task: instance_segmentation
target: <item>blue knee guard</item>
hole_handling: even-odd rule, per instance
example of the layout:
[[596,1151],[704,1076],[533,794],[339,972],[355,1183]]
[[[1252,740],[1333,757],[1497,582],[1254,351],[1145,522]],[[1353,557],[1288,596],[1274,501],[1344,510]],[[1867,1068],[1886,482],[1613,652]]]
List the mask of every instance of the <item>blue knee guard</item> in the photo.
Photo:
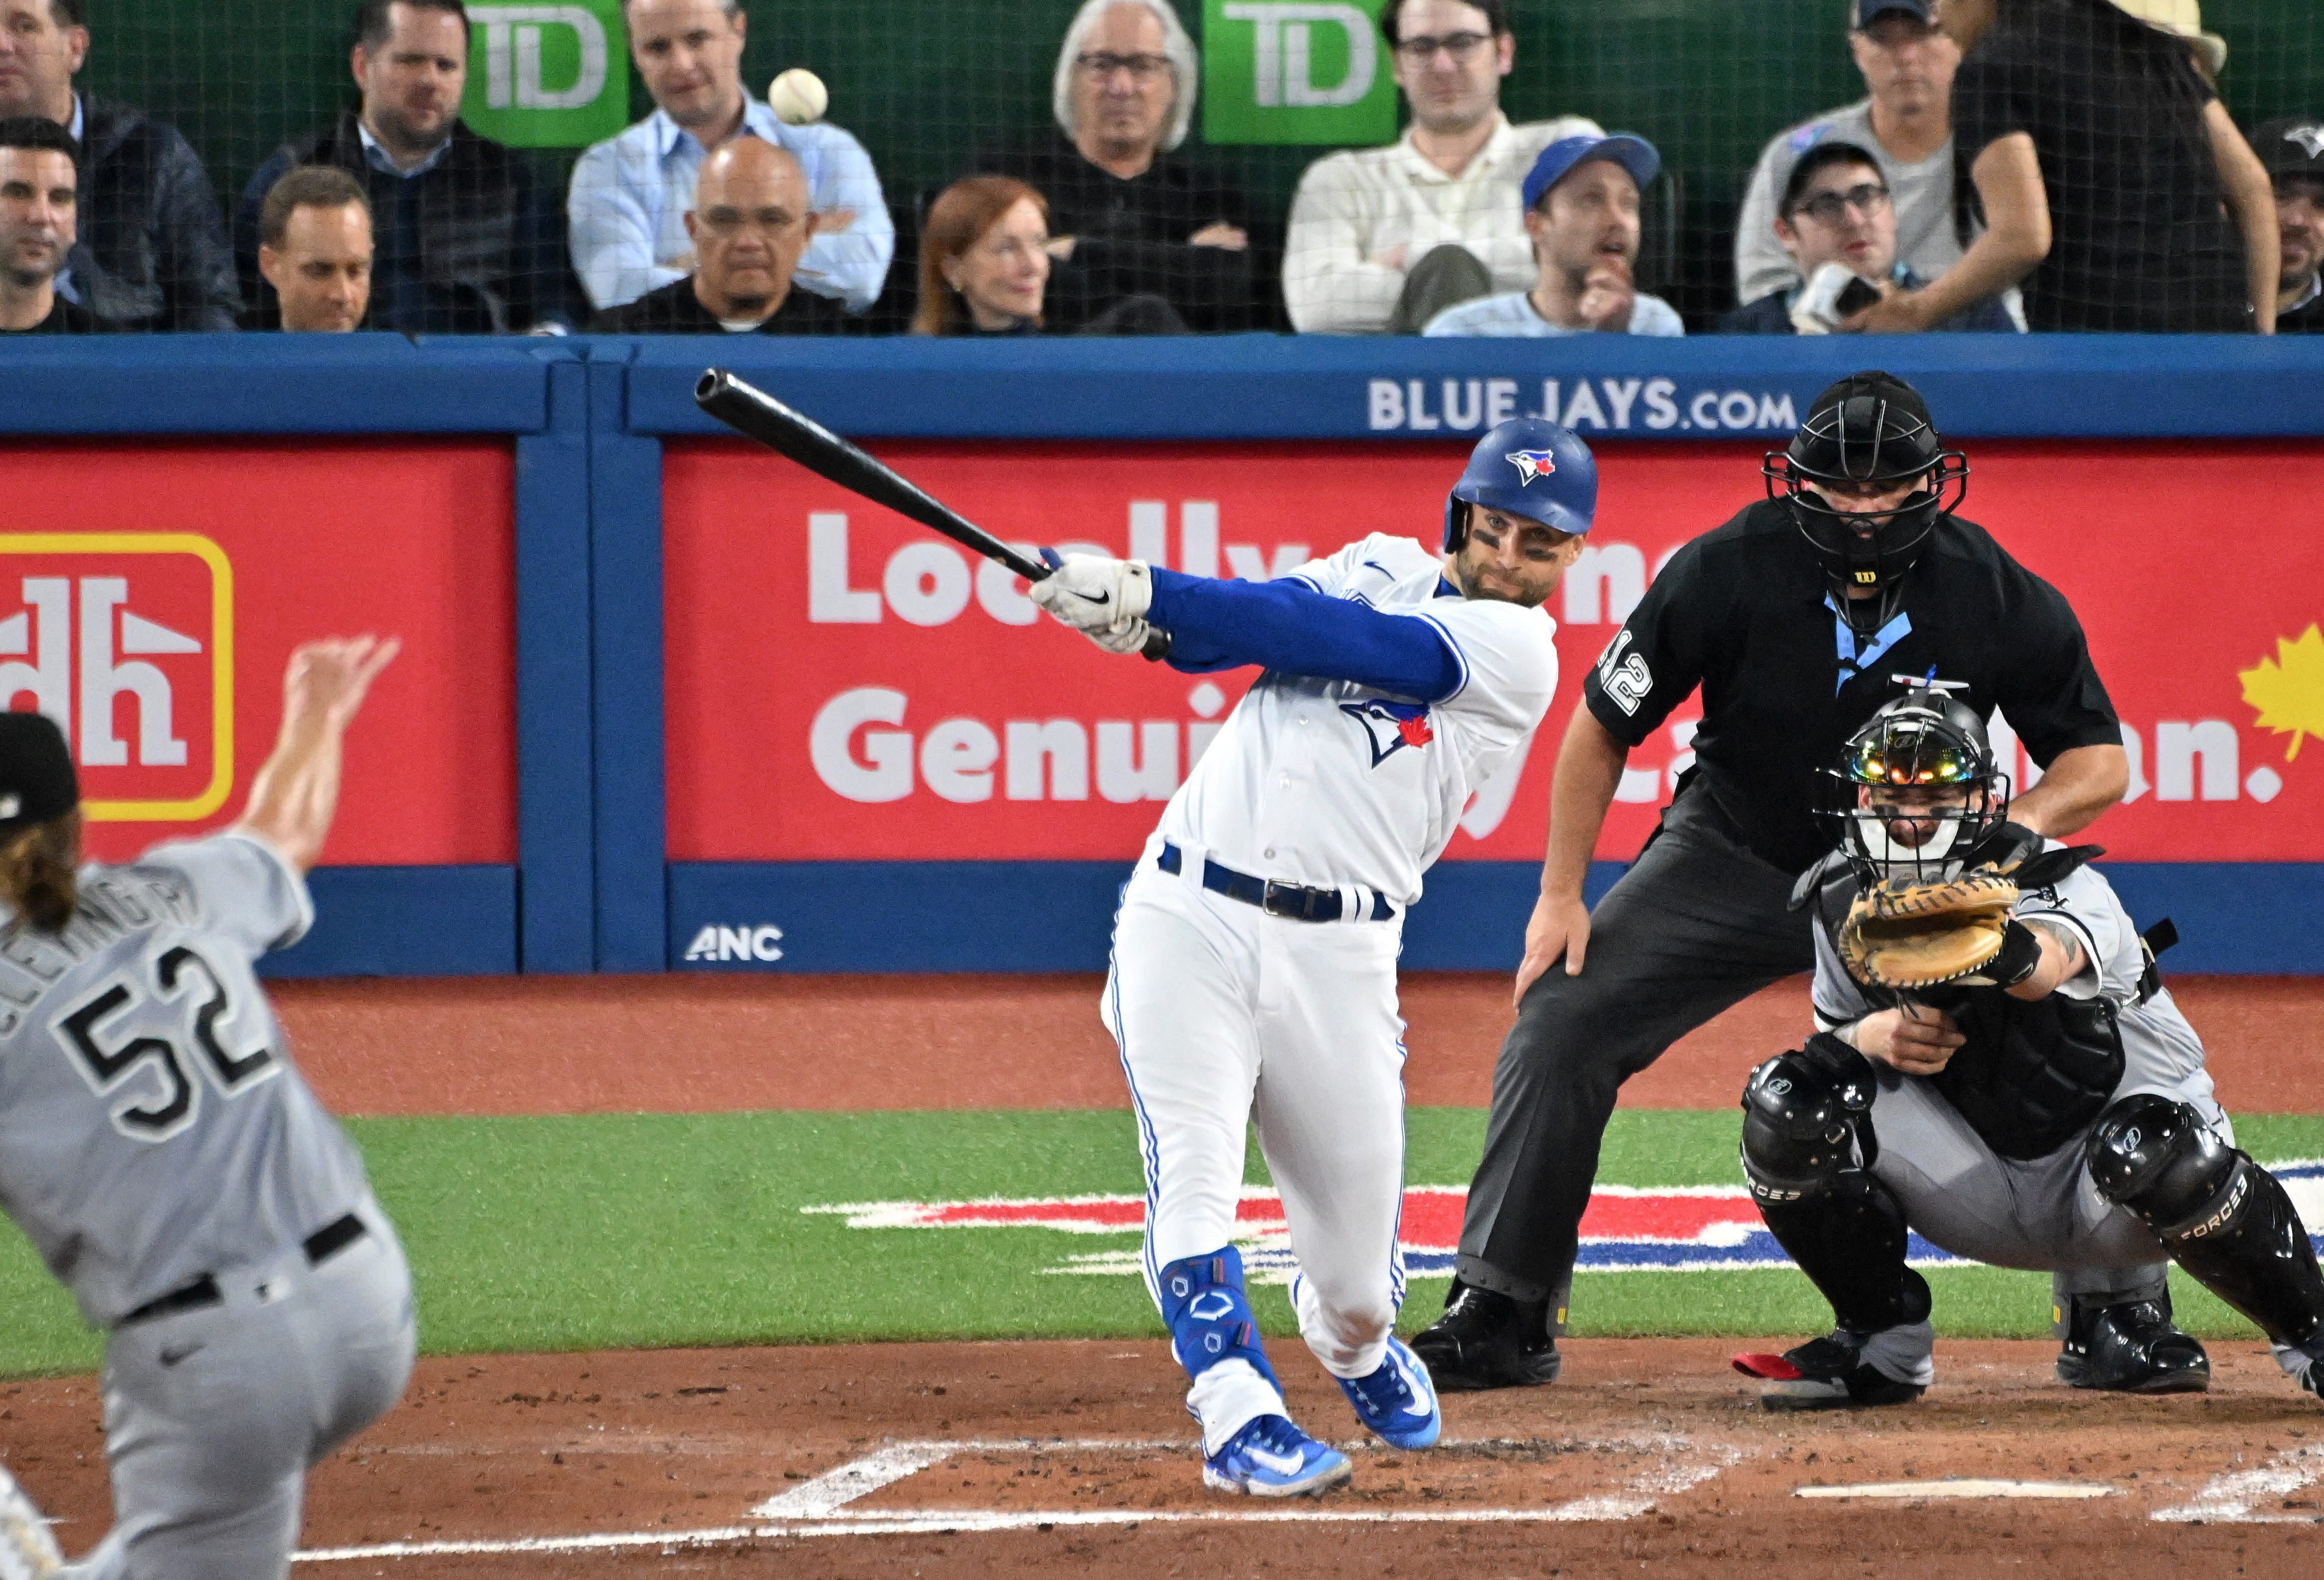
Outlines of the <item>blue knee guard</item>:
[[1192,1379],[1227,1358],[1245,1360],[1272,1385],[1280,1386],[1262,1350],[1257,1327],[1243,1291],[1243,1270],[1240,1252],[1231,1246],[1208,1254],[1171,1263],[1160,1270],[1157,1282],[1164,1318],[1171,1332],[1174,1355]]

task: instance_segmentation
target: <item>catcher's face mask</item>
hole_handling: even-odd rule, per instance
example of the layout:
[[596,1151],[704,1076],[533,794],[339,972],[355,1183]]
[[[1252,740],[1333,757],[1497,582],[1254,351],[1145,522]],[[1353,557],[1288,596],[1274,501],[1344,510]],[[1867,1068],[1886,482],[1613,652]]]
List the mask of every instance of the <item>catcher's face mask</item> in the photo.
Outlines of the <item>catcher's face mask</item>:
[[1853,739],[1835,776],[1840,781],[1840,843],[1862,877],[1938,881],[1958,875],[1965,853],[2007,813],[2008,785],[1977,743],[1934,717],[1906,717],[1886,720]]

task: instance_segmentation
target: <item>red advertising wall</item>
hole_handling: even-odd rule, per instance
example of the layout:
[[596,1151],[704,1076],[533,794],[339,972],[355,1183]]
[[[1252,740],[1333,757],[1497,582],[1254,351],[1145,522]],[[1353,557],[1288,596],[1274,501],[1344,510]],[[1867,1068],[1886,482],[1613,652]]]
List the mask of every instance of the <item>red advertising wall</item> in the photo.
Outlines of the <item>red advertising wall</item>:
[[[665,463],[669,853],[673,860],[1129,859],[1250,673],[1212,681],[1109,656],[1035,611],[1006,572],[763,451],[708,442],[671,446]],[[2136,767],[2129,802],[2107,815],[2103,841],[2117,860],[2324,860],[2324,752],[2294,727],[2324,734],[2324,448],[2270,444],[2016,445],[1977,445],[1966,510],[2074,602],[2131,737]],[[1082,544],[1207,574],[1267,577],[1375,530],[1434,539],[1462,446],[926,444],[878,447],[905,475],[1002,537],[1027,544]],[[1559,700],[1520,773],[1480,793],[1448,859],[1539,859],[1551,764],[1578,682],[1664,557],[1760,493],[1756,447],[1660,444],[1601,446],[1601,501],[1589,554],[1552,602],[1564,668]],[[1599,855],[1634,855],[1686,757],[1692,703],[1633,758]]]
[[158,841],[216,827],[238,815],[281,722],[282,668],[298,642],[324,635],[396,634],[404,651],[375,685],[350,742],[341,809],[325,859],[335,865],[508,863],[514,860],[512,454],[506,443],[319,443],[10,445],[0,464],[0,706],[46,711],[64,723],[74,744],[94,854],[119,859]]

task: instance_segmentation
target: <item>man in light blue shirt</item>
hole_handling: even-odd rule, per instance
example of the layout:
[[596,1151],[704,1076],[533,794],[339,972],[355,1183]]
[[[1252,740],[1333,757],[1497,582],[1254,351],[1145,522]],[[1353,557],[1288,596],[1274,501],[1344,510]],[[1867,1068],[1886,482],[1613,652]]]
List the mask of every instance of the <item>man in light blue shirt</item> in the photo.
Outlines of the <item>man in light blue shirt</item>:
[[586,152],[574,168],[568,202],[573,262],[592,300],[600,310],[622,305],[692,273],[695,261],[683,220],[706,151],[737,135],[753,135],[790,151],[805,170],[817,228],[794,279],[797,286],[862,312],[879,297],[894,251],[894,229],[871,157],[852,135],[829,124],[786,125],[744,90],[740,75],[747,18],[733,0],[625,0],[632,55],[658,106],[650,116]]
[[1632,272],[1640,242],[1639,192],[1659,171],[1659,156],[1649,143],[1628,133],[1576,135],[1562,139],[1544,149],[1524,182],[1525,224],[1536,263],[1536,281],[1526,290],[1475,299],[1445,309],[1425,326],[1424,335],[1545,337],[1600,331],[1674,338],[1684,334],[1679,316],[1665,300],[1636,290]]

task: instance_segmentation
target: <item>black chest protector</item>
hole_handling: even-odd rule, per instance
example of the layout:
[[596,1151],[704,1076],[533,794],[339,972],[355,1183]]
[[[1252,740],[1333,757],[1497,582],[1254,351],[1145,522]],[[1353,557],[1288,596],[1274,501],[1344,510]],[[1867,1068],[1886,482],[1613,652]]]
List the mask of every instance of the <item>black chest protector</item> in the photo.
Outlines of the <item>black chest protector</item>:
[[[2015,998],[1999,988],[1944,985],[1907,995],[1858,983],[1858,989],[1876,1008],[1894,1007],[1909,1001],[1941,1009],[1954,1019],[1966,1040],[1941,1072],[1927,1079],[1995,1153],[2020,1162],[2049,1155],[2095,1122],[2122,1080],[2126,1065],[2114,1004],[2103,996],[2080,1000],[2055,992],[2035,1002]],[[1858,886],[1847,867],[1838,864],[1818,890],[1819,922],[1833,945]],[[2045,873],[2052,883],[2065,874]]]

